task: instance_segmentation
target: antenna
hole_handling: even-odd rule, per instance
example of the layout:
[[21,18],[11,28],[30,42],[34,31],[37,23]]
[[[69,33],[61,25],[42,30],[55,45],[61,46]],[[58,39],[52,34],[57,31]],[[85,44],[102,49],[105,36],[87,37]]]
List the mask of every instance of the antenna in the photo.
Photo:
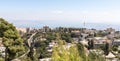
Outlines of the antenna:
[[84,20],[83,25],[85,29],[86,23],[85,24],[86,16],[84,16]]

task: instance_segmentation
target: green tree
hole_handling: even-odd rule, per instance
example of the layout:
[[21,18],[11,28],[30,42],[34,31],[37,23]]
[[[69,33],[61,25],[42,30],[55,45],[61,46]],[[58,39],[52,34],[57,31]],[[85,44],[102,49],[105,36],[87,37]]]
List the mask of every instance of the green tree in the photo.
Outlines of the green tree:
[[72,38],[70,33],[61,33],[61,37],[63,41],[64,40],[69,43],[73,42],[72,41]]
[[85,50],[84,51],[85,46],[81,43],[79,42],[77,45],[78,50],[79,54],[81,57],[81,58],[85,59],[82,61],[87,61],[87,58]]
[[89,40],[88,43],[88,49],[94,49],[94,41],[93,40]]
[[3,39],[3,43],[6,48],[6,56],[4,57],[6,57],[5,61],[10,61],[15,58],[22,54],[23,54],[25,49],[23,45],[23,41],[20,37],[19,33],[17,31],[15,26],[13,26],[13,24],[8,23],[8,22],[1,18],[0,19],[0,37],[4,38]]
[[113,45],[112,48],[113,51],[118,51],[118,45]]
[[107,55],[109,54],[109,43],[106,42],[104,50],[104,54]]
[[88,61],[105,61],[105,58],[102,56],[105,54],[99,52],[101,51],[97,50],[96,50],[96,52],[94,51],[89,52],[88,59]]
[[50,56],[49,53],[46,48],[48,46],[48,42],[46,41],[39,41],[35,42],[36,53],[38,54],[36,54],[39,59],[45,58]]
[[53,48],[52,59],[52,61],[81,61],[82,59],[79,55],[78,50],[76,46],[76,45],[71,46],[70,48],[66,48],[65,45],[66,43],[62,40],[58,40],[58,45]]

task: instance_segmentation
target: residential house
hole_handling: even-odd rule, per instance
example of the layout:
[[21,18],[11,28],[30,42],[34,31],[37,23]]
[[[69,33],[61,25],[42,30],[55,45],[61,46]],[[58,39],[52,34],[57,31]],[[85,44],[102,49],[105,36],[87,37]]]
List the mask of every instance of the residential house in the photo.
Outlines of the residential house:
[[51,42],[50,42],[47,48],[47,51],[51,53],[53,50],[53,48],[56,44],[57,46],[57,43],[53,41]]
[[2,42],[2,38],[0,38],[0,54],[4,56],[5,56],[5,49],[7,49],[3,46]]
[[120,46],[120,39],[115,39],[117,40],[114,40],[112,44],[115,45],[116,45]]
[[51,61],[51,58],[42,58],[44,59],[39,59],[39,61]]
[[98,48],[102,47],[105,43],[109,43],[109,46],[112,46],[112,41],[108,39],[105,37],[96,37],[92,40],[94,40],[94,48]]
[[105,56],[106,61],[118,61],[118,59],[114,57],[116,56],[110,52],[109,53],[107,56]]
[[0,46],[0,54],[4,56],[5,56],[5,49],[7,49],[3,46]]

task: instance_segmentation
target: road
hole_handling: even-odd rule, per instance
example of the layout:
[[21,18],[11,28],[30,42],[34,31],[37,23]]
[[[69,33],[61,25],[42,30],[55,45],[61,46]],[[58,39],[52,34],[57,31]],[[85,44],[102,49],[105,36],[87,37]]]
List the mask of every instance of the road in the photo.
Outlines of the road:
[[[37,34],[35,33],[33,33],[27,41],[28,45],[28,47],[31,47],[31,43],[33,40],[33,36]],[[21,58],[22,58],[27,55],[30,51],[30,49],[28,49],[28,51],[22,55],[17,58],[16,58],[11,61],[16,61]]]

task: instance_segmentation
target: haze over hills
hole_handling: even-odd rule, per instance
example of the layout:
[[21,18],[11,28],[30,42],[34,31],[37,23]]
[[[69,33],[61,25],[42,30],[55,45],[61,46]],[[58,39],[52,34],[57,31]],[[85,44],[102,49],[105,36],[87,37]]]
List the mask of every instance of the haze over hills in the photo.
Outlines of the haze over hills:
[[102,30],[107,28],[111,28],[109,27],[116,29],[116,30],[120,30],[120,25],[118,24],[113,24],[107,23],[109,24],[103,23],[88,23],[86,22],[84,27],[84,21],[80,21],[76,22],[72,21],[74,22],[68,21],[63,21],[65,22],[58,20],[60,21],[51,20],[47,21],[37,20],[21,20],[23,21],[19,20],[10,20],[9,22],[13,23],[14,25],[18,27],[22,28],[26,27],[24,28],[28,27],[33,28],[42,28],[44,26],[48,26],[52,28],[59,27],[71,27],[82,28],[86,27],[84,28],[93,28]]

